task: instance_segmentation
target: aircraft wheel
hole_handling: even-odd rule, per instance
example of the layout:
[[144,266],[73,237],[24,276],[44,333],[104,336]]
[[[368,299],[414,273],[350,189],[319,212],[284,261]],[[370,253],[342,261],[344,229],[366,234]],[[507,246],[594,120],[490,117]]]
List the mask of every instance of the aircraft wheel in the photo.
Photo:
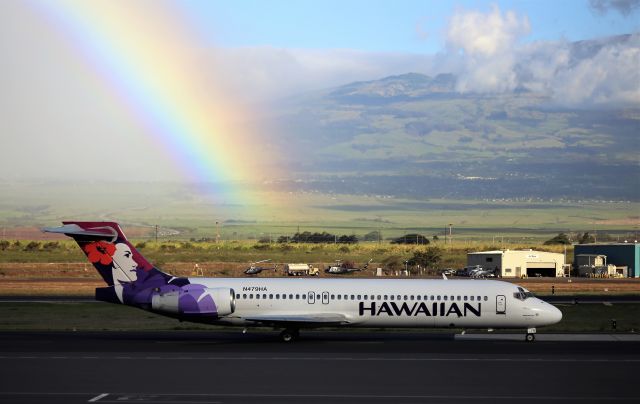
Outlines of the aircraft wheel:
[[529,333],[527,334],[526,335],[525,339],[527,342],[531,342],[535,341],[535,334]]
[[299,333],[298,330],[294,330],[286,329],[280,333],[280,337],[283,342],[291,342],[295,340],[299,337]]

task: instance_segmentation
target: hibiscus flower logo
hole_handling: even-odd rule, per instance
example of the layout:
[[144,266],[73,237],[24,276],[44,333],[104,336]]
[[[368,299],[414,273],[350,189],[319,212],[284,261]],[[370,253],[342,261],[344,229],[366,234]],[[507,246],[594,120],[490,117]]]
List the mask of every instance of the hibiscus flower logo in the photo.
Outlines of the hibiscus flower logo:
[[99,262],[104,265],[110,265],[113,260],[113,256],[116,250],[115,245],[104,241],[98,241],[89,244],[84,247],[84,251],[85,251],[89,260],[93,263],[97,263]]

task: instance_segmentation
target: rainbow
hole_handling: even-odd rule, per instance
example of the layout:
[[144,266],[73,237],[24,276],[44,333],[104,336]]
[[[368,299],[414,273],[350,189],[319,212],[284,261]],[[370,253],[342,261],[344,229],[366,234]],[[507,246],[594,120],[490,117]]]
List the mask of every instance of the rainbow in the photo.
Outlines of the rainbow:
[[211,63],[202,63],[203,49],[208,45],[191,27],[195,25],[180,8],[181,2],[156,2],[146,3],[111,1],[76,1],[70,2],[35,2],[34,6],[52,28],[69,39],[74,51],[91,67],[96,85],[102,92],[107,91],[111,101],[126,109],[141,127],[140,131],[171,158],[183,177],[193,183],[216,184],[214,192],[222,193],[234,200],[243,198],[240,183],[258,180],[270,175],[252,166],[252,155],[260,156],[261,139],[256,130],[241,123],[252,112],[241,108],[214,82],[221,77]]

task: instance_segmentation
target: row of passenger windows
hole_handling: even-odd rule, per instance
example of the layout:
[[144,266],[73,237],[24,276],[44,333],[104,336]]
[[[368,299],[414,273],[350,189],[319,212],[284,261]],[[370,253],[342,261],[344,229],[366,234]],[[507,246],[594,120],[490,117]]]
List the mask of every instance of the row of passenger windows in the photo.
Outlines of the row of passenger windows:
[[[331,294],[331,300],[388,300],[392,301],[396,300],[401,301],[488,301],[488,296],[432,295],[365,295]],[[295,300],[307,300],[307,294],[245,294],[236,293],[235,297],[239,300],[244,299],[258,299]],[[318,293],[315,298],[320,300],[322,296]]]

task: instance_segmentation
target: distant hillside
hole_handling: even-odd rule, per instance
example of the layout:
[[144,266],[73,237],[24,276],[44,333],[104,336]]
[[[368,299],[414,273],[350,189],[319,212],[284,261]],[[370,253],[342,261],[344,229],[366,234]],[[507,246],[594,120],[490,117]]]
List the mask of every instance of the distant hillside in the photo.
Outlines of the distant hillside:
[[[291,152],[281,157],[293,168],[292,177],[299,175],[312,180],[288,184],[296,188],[302,187],[330,192],[358,189],[361,193],[441,197],[505,197],[578,198],[626,200],[640,200],[640,108],[597,110],[566,109],[553,105],[545,95],[524,91],[502,94],[462,94],[455,92],[456,76],[443,73],[432,78],[415,72],[378,80],[354,83],[285,100],[275,108],[268,124],[277,128],[281,145]],[[570,57],[580,59],[596,52],[601,43],[583,41],[572,45]]]

